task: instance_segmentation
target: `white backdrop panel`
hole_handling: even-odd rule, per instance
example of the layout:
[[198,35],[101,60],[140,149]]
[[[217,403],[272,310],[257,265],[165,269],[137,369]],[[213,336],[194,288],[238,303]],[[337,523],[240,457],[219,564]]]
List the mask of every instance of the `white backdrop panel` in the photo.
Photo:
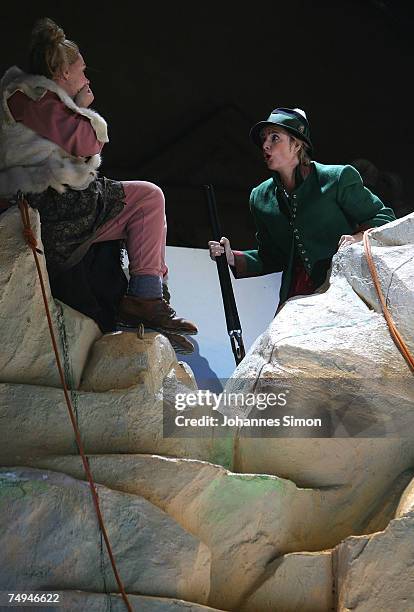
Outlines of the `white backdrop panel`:
[[[200,388],[218,388],[218,382],[214,383],[214,378],[227,379],[236,368],[227,331],[216,264],[210,260],[208,249],[199,249],[176,247],[167,247],[167,264],[169,268],[169,285],[171,293],[171,304],[176,310],[178,315],[189,319],[196,323],[199,329],[198,335],[191,338],[197,343],[195,354],[187,356],[179,356],[180,360],[187,362],[193,370]],[[246,279],[234,279],[230,273],[236,299],[246,352],[255,340],[267,327],[274,316],[277,305],[281,274],[274,274]]]

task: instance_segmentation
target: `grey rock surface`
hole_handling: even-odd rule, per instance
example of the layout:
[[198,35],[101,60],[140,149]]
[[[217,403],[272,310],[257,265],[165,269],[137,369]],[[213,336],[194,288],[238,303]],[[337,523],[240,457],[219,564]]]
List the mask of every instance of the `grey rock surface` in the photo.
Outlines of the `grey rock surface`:
[[[412,315],[414,308],[414,213],[370,232],[370,240],[373,258],[386,303],[394,322],[410,350],[414,352],[414,319]],[[382,313],[380,302],[372,282],[367,263],[362,246],[358,244],[350,248],[348,252],[338,253],[333,270],[332,278],[339,274],[343,274],[355,292],[370,306],[377,312]]]
[[[0,590],[43,590],[58,589],[102,592],[118,590],[105,548],[101,553],[101,539],[88,484],[63,474],[29,468],[0,469],[0,547],[1,565]],[[210,552],[206,546],[179,526],[163,512],[139,496],[113,491],[98,485],[98,496],[108,535],[126,591],[206,603],[210,589]]]
[[414,479],[412,479],[404,491],[401,497],[395,514],[395,518],[400,518],[406,514],[411,513],[409,512],[414,512]]
[[[166,408],[166,395],[179,388],[194,389],[194,380],[185,367],[178,363],[167,339],[160,334],[148,334],[145,340],[139,340],[130,333],[112,335],[111,349],[116,353],[116,345],[129,346],[130,352],[131,371],[136,375],[136,381],[131,386],[116,388],[106,391],[76,391],[72,397],[85,450],[89,453],[155,453],[173,456],[191,457],[229,465],[232,454],[232,439],[214,438],[207,430],[202,438],[164,437],[163,419]],[[0,418],[3,424],[0,430],[0,464],[5,465],[27,465],[27,457],[54,454],[77,454],[73,432],[62,390],[54,388],[30,385],[2,383],[0,387]],[[114,359],[113,380],[120,380],[117,373],[123,369]],[[147,370],[141,370],[140,359],[148,360]],[[88,368],[89,376],[86,381],[94,380],[93,368]]]
[[[206,544],[212,554],[210,604],[223,608],[238,606],[268,571],[269,564],[274,558],[293,551],[315,551],[332,547],[350,534],[366,533],[368,520],[370,531],[385,527],[392,516],[399,497],[394,498],[391,507],[384,510],[381,502],[376,512],[365,498],[365,514],[362,501],[356,504],[354,492],[347,487],[322,489],[297,487],[294,483],[275,476],[260,474],[237,474],[207,462],[181,458],[171,458],[153,455],[126,455],[88,456],[95,481],[110,488],[141,496],[160,508],[184,528]],[[63,472],[79,479],[84,479],[80,458],[70,457],[31,458],[30,463],[37,467]],[[406,474],[397,487],[398,493],[410,479],[411,474]],[[243,568],[243,581],[234,569]],[[314,559],[306,557],[306,569]],[[387,490],[385,501],[391,495]]]
[[[414,465],[414,376],[391,338],[383,316],[368,306],[357,294],[345,275],[357,255],[361,258],[360,245],[353,245],[336,254],[329,289],[318,294],[289,300],[235,371],[226,388],[227,392],[257,393],[262,392],[287,393],[287,406],[278,413],[299,418],[321,419],[321,427],[279,427],[270,438],[252,437],[253,428],[245,427],[239,429],[236,439],[234,461],[234,471],[276,474],[304,487],[348,487],[355,507],[359,507],[362,516],[383,502],[392,487],[397,500],[407,483],[402,474],[408,476]],[[407,258],[395,260],[393,247],[381,249],[381,257],[388,274],[396,278],[402,269],[409,279],[404,296],[405,312],[414,312],[414,265],[401,265]],[[382,231],[387,231],[388,242],[408,233],[403,228],[407,222],[412,228],[412,216],[374,231],[380,241]],[[236,409],[222,406],[221,411],[226,415],[258,416],[250,409]],[[408,340],[412,340],[413,330],[407,322],[406,329]],[[389,300],[402,293],[397,288],[389,293]],[[367,270],[359,270],[359,276],[363,275],[368,286]],[[387,283],[385,272],[381,280]]]
[[[77,591],[63,591],[61,599],[62,604],[58,609],[70,612],[76,611],[101,612],[108,610],[112,612],[125,612],[126,608],[121,596],[112,593],[108,594],[92,593]],[[224,611],[187,601],[175,599],[135,595],[127,594],[129,602],[135,612],[226,612]],[[35,608],[41,612],[50,612],[50,607],[48,608]]]
[[312,553],[307,552],[287,554],[271,563],[253,593],[244,600],[239,608],[240,612],[275,612],[290,612],[294,611],[307,612],[327,612],[334,609],[332,565],[331,552],[327,551]]
[[[288,399],[284,414],[321,420],[321,425],[279,427],[268,437],[252,437],[255,428],[229,429],[223,438],[207,427],[199,438],[170,436],[175,393],[196,390],[194,377],[186,365],[178,363],[167,338],[153,332],[140,339],[130,332],[101,336],[93,322],[63,307],[74,384],[73,401],[84,444],[97,484],[103,511],[120,572],[135,609],[152,611],[177,610],[240,610],[246,612],[354,610],[409,610],[414,597],[413,566],[414,378],[394,344],[379,309],[360,244],[339,252],[335,257],[329,283],[316,295],[291,299],[252,348],[227,385],[226,392],[286,392]],[[100,549],[100,542],[89,489],[84,480],[71,426],[50,353],[39,293],[33,279],[34,263],[20,236],[17,210],[0,216],[0,234],[6,265],[0,270],[0,332],[4,335],[6,352],[0,363],[0,522],[1,588],[64,589],[69,610],[97,610],[109,604],[105,591],[116,591],[112,572]],[[414,275],[414,214],[372,232],[373,254],[392,315],[408,344],[413,347]],[[251,409],[220,406],[226,416],[258,416]],[[28,324],[24,329],[13,315],[17,302]],[[114,610],[125,608],[118,595],[110,601]],[[61,306],[52,302],[52,316],[56,321]],[[30,213],[38,236],[39,230],[36,213]]]
[[376,612],[380,610],[397,610],[401,612],[409,612],[413,611],[414,591],[414,513],[410,512],[398,519],[392,520],[385,530],[368,536],[350,537],[336,547],[333,553],[334,569],[336,578],[337,610],[341,612],[352,610],[359,612]]
[[[38,277],[32,252],[27,245],[23,237],[21,220],[19,210],[15,207],[3,213],[0,217],[0,336],[2,340],[2,349],[0,353],[0,382],[9,382],[52,386],[57,387],[61,385],[53,351]],[[39,255],[39,261],[45,284],[46,293],[63,365],[65,360],[62,345],[65,341],[67,348],[67,368],[70,370],[74,386],[78,386],[90,347],[102,335],[94,321],[65,305],[54,302],[50,290],[44,255]],[[40,238],[40,223],[38,214],[30,208],[31,224],[40,249],[43,249]],[[66,338],[62,339],[59,333],[59,321],[63,318],[66,330]]]

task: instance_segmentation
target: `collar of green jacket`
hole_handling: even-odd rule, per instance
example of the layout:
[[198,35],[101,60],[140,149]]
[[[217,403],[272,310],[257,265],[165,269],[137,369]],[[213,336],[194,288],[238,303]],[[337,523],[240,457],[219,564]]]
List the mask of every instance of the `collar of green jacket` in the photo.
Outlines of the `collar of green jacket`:
[[[299,193],[304,196],[311,192],[314,193],[315,189],[323,193],[329,190],[336,182],[344,169],[348,167],[351,182],[357,182],[362,184],[361,178],[356,169],[351,166],[322,164],[313,160],[309,166],[302,166],[298,165],[295,169],[295,187],[292,193]],[[262,183],[255,189],[269,188],[272,184],[273,187],[283,191],[284,187],[279,174],[277,171],[273,171],[271,179]]]
[[[304,181],[310,172],[305,169],[303,165],[298,164],[295,169],[295,189],[297,189]],[[285,190],[285,188],[282,182],[280,175],[277,171],[272,171],[272,177],[275,185],[278,189]]]

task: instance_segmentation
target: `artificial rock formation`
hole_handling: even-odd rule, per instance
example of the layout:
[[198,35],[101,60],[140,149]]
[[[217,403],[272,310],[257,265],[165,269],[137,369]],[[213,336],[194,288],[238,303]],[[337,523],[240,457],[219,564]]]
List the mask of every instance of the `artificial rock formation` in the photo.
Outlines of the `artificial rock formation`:
[[[173,349],[165,337],[154,333],[147,334],[143,340],[138,339],[133,333],[113,333],[98,340],[91,353],[91,365],[86,368],[86,375],[78,391],[73,394],[73,401],[86,453],[154,453],[203,459],[221,463],[229,463],[231,449],[221,440],[163,437],[164,388],[178,387],[185,380],[187,389],[194,389],[194,380],[187,367],[177,362]],[[2,465],[30,465],[30,457],[42,455],[58,454],[62,455],[76,453],[73,432],[62,390],[56,387],[44,387],[3,383],[0,387],[0,416],[4,424],[0,432],[0,461]],[[102,365],[94,359],[100,352],[101,342],[108,348],[109,355],[114,357],[110,391],[93,390],[100,372],[107,373],[107,354]],[[130,365],[125,369],[125,354],[129,354]],[[126,380],[135,374],[136,383]],[[119,363],[115,360],[119,354],[123,355]],[[142,362],[147,364],[143,370]]]
[[[106,598],[98,593],[117,590],[98,530],[89,488],[83,480],[75,480],[61,473],[27,467],[38,458],[53,454],[77,456],[77,448],[55,365],[33,256],[23,239],[17,208],[0,215],[0,245],[2,261],[0,280],[1,307],[0,332],[4,341],[1,359],[0,406],[1,423],[0,438],[2,470],[0,474],[0,522],[1,558],[0,589],[65,589],[74,607],[67,603],[67,609],[85,609],[84,604],[99,607]],[[178,363],[168,340],[159,334],[146,334],[144,340],[131,333],[101,335],[94,322],[51,298],[44,258],[39,257],[62,361],[72,389],[72,400],[85,449],[89,452],[151,452],[155,449],[167,454],[188,456],[194,454],[204,459],[215,455],[211,440],[196,446],[192,441],[163,438],[163,389],[183,384],[194,389],[194,378],[188,367]],[[156,610],[185,609],[202,610],[210,595],[211,552],[206,545],[153,504],[140,496],[97,487],[102,511],[120,573],[129,592],[147,597],[134,600],[135,609]],[[41,250],[39,216],[32,211],[29,215]],[[116,596],[115,605],[125,606]]]
[[[110,592],[117,589],[113,573],[109,570],[107,558],[95,544],[100,538],[89,488],[85,482],[75,480],[63,474],[28,468],[0,471],[3,494],[13,520],[2,525],[0,547],[7,563],[2,563],[2,587],[12,590],[16,584],[24,585],[26,590],[55,590],[61,588],[67,590],[89,590],[99,592],[104,579]],[[210,571],[210,552],[206,546],[181,528],[164,513],[139,496],[115,492],[99,486],[98,494],[108,536],[113,544],[113,553],[128,592],[152,595],[155,590],[160,596],[181,598],[205,603],[209,593]],[[64,548],[58,542],[65,542]]]
[[385,530],[366,536],[350,537],[335,548],[332,554],[335,577],[335,585],[337,609],[342,612],[357,610],[361,612],[370,612],[376,610],[412,610],[414,598],[413,574],[414,566],[414,549],[413,545],[414,525],[414,511],[404,515],[391,521]]
[[[268,570],[269,559],[297,550],[317,550],[333,546],[350,531],[343,528],[349,521],[347,514],[353,511],[350,503],[338,504],[335,492],[298,488],[290,481],[273,476],[248,474],[236,474],[207,462],[150,455],[102,455],[88,457],[95,480],[109,488],[141,496],[164,511],[185,529],[206,544],[211,552],[211,571],[210,600],[217,607],[240,606],[250,591]],[[46,457],[31,462],[37,467],[63,472],[77,478],[84,478],[79,457]],[[243,584],[238,573],[234,568],[243,568]]]
[[317,552],[291,553],[278,558],[269,564],[260,582],[255,585],[250,594],[246,594],[244,601],[240,607],[240,612],[272,612],[276,610],[280,612],[290,612],[295,609],[304,612],[325,612],[334,609],[334,602],[332,564],[331,551],[326,551]]
[[[112,612],[125,612],[126,608],[124,603],[120,595],[95,593],[80,591],[63,591],[59,610],[63,610],[66,612],[72,612],[76,610],[91,612],[101,612],[108,609]],[[220,612],[220,610],[213,608],[174,598],[164,598],[149,596],[128,595],[128,600],[134,612]]]
[[[280,414],[321,419],[321,427],[281,428],[270,438],[251,437],[252,429],[244,426],[237,434],[233,469],[243,472],[264,472],[292,480],[298,485],[335,493],[336,502],[330,507],[333,514],[341,510],[345,499],[349,505],[343,525],[348,534],[378,534],[348,538],[334,549],[337,569],[333,576],[336,607],[341,610],[354,609],[368,610],[393,609],[392,598],[399,602],[397,609],[408,610],[410,597],[414,599],[414,586],[407,576],[412,570],[412,556],[409,552],[408,534],[414,530],[413,515],[409,513],[391,522],[400,497],[412,477],[414,464],[414,380],[412,372],[394,344],[380,309],[361,244],[356,244],[341,251],[335,256],[329,283],[316,295],[292,299],[284,306],[267,331],[257,341],[228,384],[227,392],[286,392],[287,405]],[[408,346],[414,350],[414,214],[371,232],[373,256],[390,312]],[[259,609],[279,609],[278,600],[270,597],[277,589],[269,589],[269,579],[245,602],[257,602],[260,594],[265,593],[267,604]],[[228,416],[252,416],[252,410],[222,406],[220,410]],[[413,506],[410,484],[400,504],[400,513]],[[349,571],[354,565],[353,553],[361,558],[358,572]],[[381,580],[379,576],[392,562],[396,568]],[[287,605],[281,605],[280,610],[295,609],[293,594]],[[393,549],[398,561],[391,554],[385,563],[386,548]],[[406,582],[401,589],[395,575],[399,573]],[[370,550],[378,554],[374,570],[371,559]],[[299,593],[291,580],[291,592]],[[325,582],[330,585],[331,577],[326,574]],[[273,584],[279,584],[277,572]],[[365,573],[365,581],[357,578]]]
[[[23,226],[18,209],[13,207],[0,215],[1,256],[0,277],[0,336],[2,340],[2,349],[0,355],[0,382],[6,382],[52,386],[59,386],[59,379],[44,310],[40,286],[32,253],[22,236]],[[64,321],[66,338],[57,333],[57,340],[63,356],[62,343],[66,344],[72,369],[71,375],[74,386],[78,386],[90,347],[101,334],[95,322],[65,305],[52,301],[44,258],[39,256],[40,266],[46,282],[46,291],[51,310],[51,314],[56,330],[61,329]],[[30,216],[32,227],[41,249],[39,216],[32,210]]]
[[[283,427],[276,430],[274,439],[252,438],[250,429],[246,428],[239,432],[234,468],[244,472],[263,472],[288,478],[301,486],[347,488],[361,506],[359,511],[373,512],[376,503],[398,480],[401,493],[408,481],[414,462],[414,389],[412,372],[395,346],[383,317],[367,304],[368,289],[362,301],[357,293],[362,286],[371,287],[368,268],[362,265],[362,244],[356,244],[342,251],[335,257],[329,288],[320,294],[289,300],[240,365],[228,385],[228,391],[258,392],[263,391],[288,392],[287,406],[282,413],[297,417],[321,419],[321,427]],[[379,269],[381,281],[386,290],[389,307],[397,322],[404,330],[409,345],[414,336],[413,320],[407,315],[414,310],[414,225],[412,216],[373,231],[372,240],[379,240],[383,232],[387,232],[389,247],[373,248],[374,259]],[[401,234],[412,242],[401,245]],[[229,415],[235,415],[231,408],[221,408]],[[397,291],[403,283],[405,291]],[[396,246],[391,240],[394,233]],[[359,264],[358,273],[352,274]],[[356,287],[349,283],[346,274]]]
[[[414,595],[412,584],[413,478],[414,470],[413,377],[389,335],[370,281],[361,246],[355,244],[336,255],[330,280],[324,293],[290,300],[240,364],[225,391],[288,392],[284,414],[321,419],[321,428],[279,428],[266,438],[252,437],[253,428],[229,429],[223,437],[207,427],[201,437],[171,437],[166,423],[174,414],[174,395],[197,389],[190,368],[178,362],[167,338],[148,332],[142,340],[131,333],[99,334],[94,322],[52,301],[52,312],[64,311],[66,369],[74,373],[73,403],[114,551],[133,609],[151,612],[169,610],[239,610],[245,612],[270,612],[391,609],[408,610]],[[51,357],[32,262],[20,234],[17,210],[0,215],[0,246],[9,245],[0,277],[0,292],[9,317],[0,319],[0,330],[6,338],[0,387],[0,564],[8,569],[0,574],[0,590],[58,588],[64,592],[63,610],[105,609],[110,598],[112,609],[124,609],[99,537],[90,496]],[[409,347],[413,344],[414,269],[414,214],[372,232],[374,256],[391,311]],[[33,324],[18,335],[16,318],[10,315],[15,294]],[[28,300],[22,301],[19,266],[32,275]],[[248,416],[249,410],[220,407],[229,416]],[[24,539],[34,543],[30,555],[24,551]],[[14,346],[10,326],[22,345]],[[35,346],[33,356],[23,349],[25,345]],[[31,215],[38,232],[37,214]],[[199,405],[199,415],[209,412]]]

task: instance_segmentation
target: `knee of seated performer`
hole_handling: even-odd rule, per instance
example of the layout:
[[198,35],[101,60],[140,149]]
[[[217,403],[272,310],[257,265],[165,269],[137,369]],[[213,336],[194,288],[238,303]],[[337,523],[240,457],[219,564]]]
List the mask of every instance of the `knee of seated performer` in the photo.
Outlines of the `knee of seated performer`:
[[155,200],[164,206],[165,202],[165,199],[164,194],[161,188],[155,184],[153,183],[148,183],[149,188],[150,186],[151,195],[154,199]]
[[137,205],[145,206],[146,205],[150,206],[151,210],[154,212],[165,213],[165,198],[163,192],[160,187],[153,183],[149,182],[145,182],[140,192],[139,197],[137,201]]
[[154,215],[161,220],[165,220],[165,198],[163,192],[160,187],[152,183],[148,183],[150,194],[146,197],[147,204],[152,215]]
[[138,202],[143,199],[150,198],[154,200],[158,201],[164,205],[165,198],[163,192],[161,188],[155,184],[147,181],[124,181],[123,184],[126,195],[129,199],[134,200]]

